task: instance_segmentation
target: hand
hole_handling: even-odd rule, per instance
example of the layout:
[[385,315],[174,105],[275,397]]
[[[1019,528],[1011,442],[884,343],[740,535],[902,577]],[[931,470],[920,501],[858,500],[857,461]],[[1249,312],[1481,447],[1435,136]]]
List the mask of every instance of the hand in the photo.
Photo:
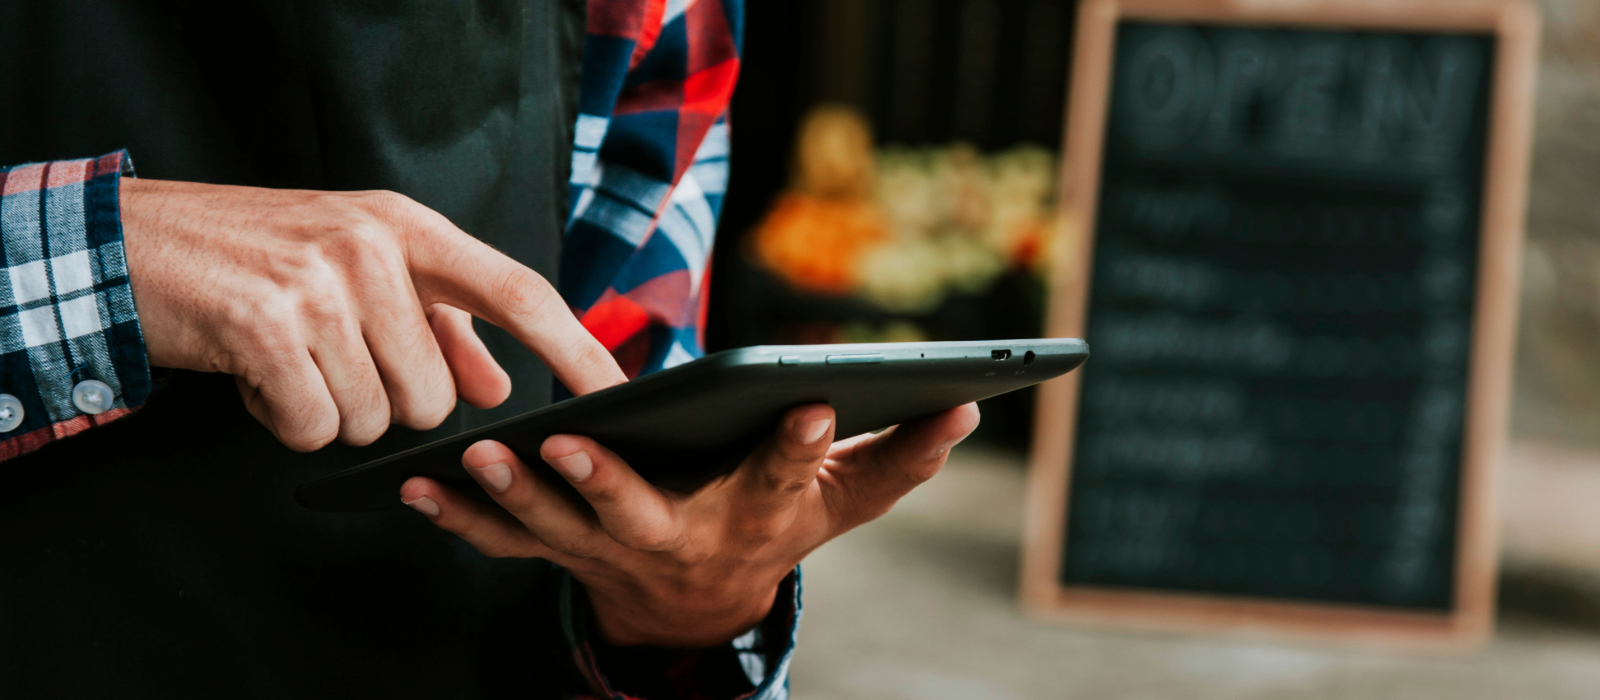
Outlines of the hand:
[[642,479],[616,455],[588,438],[564,435],[547,438],[539,455],[574,486],[587,503],[576,503],[538,478],[504,444],[482,441],[467,449],[462,460],[468,471],[506,511],[501,512],[424,477],[413,478],[402,485],[402,500],[491,557],[544,557],[568,569],[589,593],[602,637],[611,644],[701,648],[724,643],[752,628],[770,612],[780,581],[811,551],[833,538],[888,511],[896,501],[940,470],[950,449],[976,427],[979,416],[973,403],[931,417],[833,444],[834,412],[827,404],[789,410],[779,429],[734,471],[687,495],[663,492]]
[[290,448],[309,452],[337,439],[355,445],[372,443],[392,422],[420,430],[435,427],[451,412],[458,396],[476,407],[492,407],[508,397],[511,382],[471,329],[472,315],[504,328],[533,351],[575,392],[585,393],[626,380],[611,356],[582,326],[544,278],[456,228],[440,214],[390,191],[345,193],[266,189],[125,178],[121,183],[121,212],[131,285],[151,365],[234,374],[249,411]]

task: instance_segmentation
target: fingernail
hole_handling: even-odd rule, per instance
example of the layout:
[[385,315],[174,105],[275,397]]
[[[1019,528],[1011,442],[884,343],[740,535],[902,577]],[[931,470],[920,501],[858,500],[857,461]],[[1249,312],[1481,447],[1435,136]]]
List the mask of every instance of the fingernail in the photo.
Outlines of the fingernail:
[[497,493],[505,492],[511,484],[512,474],[507,464],[502,462],[488,465],[477,469],[486,485],[492,490]]
[[593,468],[592,462],[587,454],[581,450],[568,456],[547,460],[555,469],[571,481],[580,482],[586,479],[592,474]]
[[423,496],[411,501],[402,501],[407,505],[424,514],[431,517],[439,515],[441,509],[431,498]]
[[832,421],[832,418],[816,419],[808,423],[801,429],[800,439],[802,444],[810,445],[821,439],[828,429]]
[[963,441],[965,437],[949,440],[937,446],[934,451],[934,456],[941,456],[945,454],[951,449]]

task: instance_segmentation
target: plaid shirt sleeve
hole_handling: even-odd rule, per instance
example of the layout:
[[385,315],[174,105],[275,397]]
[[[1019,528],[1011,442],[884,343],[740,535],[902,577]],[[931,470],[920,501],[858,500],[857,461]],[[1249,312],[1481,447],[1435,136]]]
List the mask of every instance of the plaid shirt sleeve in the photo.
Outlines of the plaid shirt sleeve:
[[[703,355],[703,332],[713,239],[728,179],[728,107],[740,66],[743,0],[590,0],[569,193],[570,210],[558,287],[585,327],[611,351],[629,377],[681,364]],[[788,696],[788,670],[801,611],[798,567],[785,582],[768,621],[721,648],[689,652],[653,649],[619,650],[591,641],[586,632],[587,604],[569,578],[563,580],[559,605],[566,646],[588,689],[568,697],[620,700],[651,698],[782,700]]]
[[738,73],[743,0],[590,0],[569,195],[571,208],[558,287],[584,324],[613,353],[629,377],[673,366],[701,356],[710,254],[728,174],[728,105]]
[[591,636],[587,627],[592,616],[583,591],[564,570],[556,570],[560,578],[555,587],[562,639],[579,678],[588,686],[584,692],[565,692],[564,698],[581,700],[788,700],[788,669],[791,662],[801,613],[801,575],[798,567],[780,584],[775,605],[765,621],[723,647],[704,650],[681,650],[645,647],[614,648]]
[[18,410],[22,420],[0,434],[0,461],[32,451],[46,444],[127,415],[142,404],[150,392],[151,380],[124,259],[119,208],[119,179],[133,170],[125,151],[96,158],[21,165],[0,170],[0,235],[6,267],[0,279],[0,393],[16,401],[0,396],[0,427],[8,426]]

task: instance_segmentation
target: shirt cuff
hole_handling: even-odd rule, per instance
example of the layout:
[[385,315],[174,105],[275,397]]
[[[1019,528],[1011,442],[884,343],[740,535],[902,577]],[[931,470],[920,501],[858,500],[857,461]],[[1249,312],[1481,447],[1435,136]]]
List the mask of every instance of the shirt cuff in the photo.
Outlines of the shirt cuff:
[[127,415],[143,403],[151,390],[150,375],[125,263],[119,203],[120,178],[134,173],[126,150],[96,158],[36,163],[0,169],[0,245],[5,253],[0,278],[0,429],[0,461],[30,452],[46,444]]
[[557,568],[559,614],[567,650],[590,692],[574,696],[578,700],[783,700],[788,697],[788,671],[795,648],[801,613],[801,572],[799,566],[780,585],[774,606],[764,621],[728,644],[705,650],[680,650],[645,647],[616,648],[589,637],[588,626],[591,616],[587,596],[566,571]]

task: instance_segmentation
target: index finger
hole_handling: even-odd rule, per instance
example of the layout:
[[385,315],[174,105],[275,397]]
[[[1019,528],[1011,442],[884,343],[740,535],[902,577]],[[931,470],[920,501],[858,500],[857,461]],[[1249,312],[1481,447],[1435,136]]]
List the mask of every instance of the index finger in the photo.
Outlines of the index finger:
[[502,328],[535,353],[573,394],[581,395],[624,382],[627,378],[608,351],[584,328],[552,285],[536,272],[465,233],[437,213],[418,206],[425,211],[416,216],[407,241],[407,257],[414,284],[423,304],[444,303],[459,308]]

